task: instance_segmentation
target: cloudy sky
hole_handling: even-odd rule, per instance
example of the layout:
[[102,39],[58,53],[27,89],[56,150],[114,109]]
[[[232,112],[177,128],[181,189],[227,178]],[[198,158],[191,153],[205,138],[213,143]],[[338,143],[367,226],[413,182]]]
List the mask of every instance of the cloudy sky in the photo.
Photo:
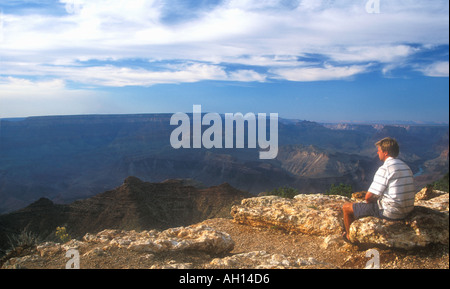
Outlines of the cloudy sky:
[[449,122],[449,0],[0,0],[0,117],[20,117],[41,115],[191,112],[193,104],[200,104],[205,112],[279,113],[280,117],[330,122],[345,121],[390,121]]

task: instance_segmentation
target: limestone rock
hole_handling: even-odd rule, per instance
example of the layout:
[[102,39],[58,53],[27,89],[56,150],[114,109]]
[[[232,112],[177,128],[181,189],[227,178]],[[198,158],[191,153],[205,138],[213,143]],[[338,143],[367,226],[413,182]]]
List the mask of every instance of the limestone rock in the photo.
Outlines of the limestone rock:
[[302,259],[295,260],[287,256],[280,254],[270,254],[265,251],[254,251],[252,252],[242,253],[222,258],[216,258],[211,261],[208,267],[211,268],[227,268],[250,269],[289,269],[310,268],[308,269],[317,268],[326,268],[330,269],[335,267],[330,264],[320,262],[311,257]]
[[297,195],[294,199],[289,199],[273,196],[266,196],[242,200],[241,204],[233,207],[231,213],[235,222],[252,226],[275,227],[284,229],[286,231],[325,236],[329,235],[342,234],[343,228],[342,208],[343,204],[351,200],[341,196],[328,196],[320,194],[306,195]]
[[284,255],[278,254],[271,255],[264,251],[253,251],[255,252],[250,252],[238,254],[231,256],[223,258],[218,258],[214,259],[210,262],[210,266],[214,268],[235,268],[246,269],[250,268],[259,269],[279,269],[294,268],[291,263]]
[[130,250],[140,252],[157,253],[173,251],[185,251],[190,250],[204,252],[211,254],[220,254],[230,252],[234,247],[234,242],[228,234],[218,231],[206,226],[192,226],[188,227],[183,227],[173,228],[160,232],[155,230],[138,232],[133,231],[111,230],[105,230],[95,235],[87,234],[83,238],[85,242],[104,243],[122,248],[126,248]]
[[180,270],[193,269],[193,264],[191,263],[178,263],[172,260],[173,261],[168,262],[168,264],[160,265],[154,265],[149,268],[151,269],[176,269]]
[[191,250],[205,252],[211,254],[221,254],[229,252],[234,248],[235,243],[227,233],[217,231],[207,226],[201,226],[182,227],[169,229],[162,232],[158,237],[170,241],[170,246],[171,250]]
[[36,246],[38,247],[36,248],[41,257],[53,256],[61,252],[62,250],[62,248],[60,244],[52,242],[45,242],[40,245]]
[[443,212],[449,213],[449,195],[448,193],[437,197],[430,200],[420,201],[416,202],[416,205],[419,205],[425,207],[431,208],[431,209]]
[[367,193],[366,191],[360,191],[362,192],[357,192],[352,194],[352,201],[364,201],[365,199],[365,197]]
[[363,218],[352,223],[350,230],[349,239],[353,242],[361,244],[380,245],[392,248],[411,249],[418,247],[424,247],[431,244],[440,244],[449,245],[449,218],[448,214],[436,211],[429,208],[421,207],[416,207],[413,212],[406,220],[398,221],[393,221],[383,220],[372,217]]
[[449,209],[449,193],[444,192],[436,190],[432,190],[429,188],[423,188],[420,192],[416,194],[415,201],[415,206],[421,206],[433,209],[439,211],[448,213]]
[[449,245],[449,193],[433,190],[429,188],[424,188],[415,196],[415,209],[407,219],[400,221],[388,221],[370,217],[361,219],[356,221],[351,225],[349,239],[353,242],[363,244],[380,245],[392,248],[411,249],[418,247],[424,247],[431,244],[438,244]]
[[40,256],[35,254],[36,255],[29,255],[21,257],[13,258],[10,259],[5,262],[1,268],[2,269],[27,269],[26,263],[27,264],[31,263],[38,264],[42,264],[44,263],[44,259]]
[[415,195],[415,199],[416,201],[429,200],[437,197],[443,195],[448,194],[445,192],[437,190],[433,190],[432,186],[428,186],[424,188]]

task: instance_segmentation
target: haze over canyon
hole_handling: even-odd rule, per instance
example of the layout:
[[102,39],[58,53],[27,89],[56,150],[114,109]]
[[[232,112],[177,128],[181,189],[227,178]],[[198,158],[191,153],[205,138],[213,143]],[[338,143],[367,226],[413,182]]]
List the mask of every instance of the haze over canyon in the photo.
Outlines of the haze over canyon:
[[306,121],[279,119],[278,130],[279,152],[274,160],[261,160],[259,156],[260,150],[247,147],[243,149],[174,149],[170,143],[170,136],[175,127],[170,125],[171,114],[143,114],[139,115],[96,115],[31,117],[23,119],[0,119],[0,215],[25,207],[44,196],[56,203],[68,203],[93,196],[120,186],[128,176],[133,176],[147,182],[161,182],[168,179],[189,179],[199,187],[215,186],[227,183],[240,190],[255,194],[290,185],[301,193],[323,193],[333,184],[345,183],[352,186],[354,191],[367,189],[379,164],[374,143],[381,138],[388,136],[396,138],[401,146],[401,158],[409,164],[415,173],[418,188],[438,179],[448,171],[449,125],[322,124]]

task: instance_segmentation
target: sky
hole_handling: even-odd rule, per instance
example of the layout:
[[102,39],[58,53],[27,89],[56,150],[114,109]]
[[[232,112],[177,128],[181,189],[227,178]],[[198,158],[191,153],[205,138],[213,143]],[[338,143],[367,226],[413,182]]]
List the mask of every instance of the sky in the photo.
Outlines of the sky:
[[193,105],[201,105],[204,112],[231,113],[278,113],[280,118],[298,119],[322,122],[390,122],[449,123],[449,0],[439,0],[21,0],[0,0],[0,118],[54,115],[160,113],[192,112]]

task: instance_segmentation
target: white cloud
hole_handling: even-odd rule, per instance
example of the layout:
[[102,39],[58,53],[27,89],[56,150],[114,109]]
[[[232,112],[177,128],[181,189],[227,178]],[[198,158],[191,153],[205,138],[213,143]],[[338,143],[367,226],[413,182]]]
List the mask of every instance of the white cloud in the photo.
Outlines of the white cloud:
[[267,78],[267,76],[256,72],[252,70],[240,70],[232,72],[229,75],[229,81],[248,82],[265,82]]
[[21,117],[25,115],[50,115],[67,114],[96,113],[102,111],[102,106],[105,102],[101,99],[105,96],[100,92],[93,92],[88,90],[76,89],[69,89],[64,81],[60,79],[40,80],[31,80],[22,78],[8,77],[0,77],[0,118],[11,117]]
[[307,82],[316,81],[334,80],[347,79],[358,74],[364,73],[368,71],[368,66],[360,66],[356,65],[352,66],[337,67],[335,66],[327,65],[324,67],[307,67],[295,68],[277,69],[272,71],[278,78],[285,79],[291,81]]
[[156,84],[181,83],[190,83],[208,80],[239,81],[249,82],[256,81],[261,82],[265,80],[265,76],[251,70],[242,70],[227,72],[222,66],[197,63],[177,65],[169,65],[166,70],[160,71],[151,71],[143,69],[135,69],[110,66],[84,68],[77,74],[75,73],[69,76],[72,80],[83,83],[101,86],[119,87],[130,86],[151,86]]
[[65,90],[65,83],[63,80],[57,79],[38,81],[32,81],[27,79],[11,77],[0,77],[0,91],[2,92],[0,95],[0,99],[25,99],[41,97],[49,98],[56,97],[54,96],[61,97],[58,94]]
[[432,77],[449,77],[449,62],[447,61],[440,61],[442,62],[437,62],[427,66],[423,68],[417,70],[421,71],[424,75]]
[[205,80],[222,79],[226,79],[226,74],[222,68],[218,66],[194,63],[196,64],[184,65],[175,69],[160,71],[151,71],[143,69],[135,69],[123,67],[105,66],[89,67],[70,72],[69,77],[73,80],[80,82],[101,86],[119,87],[130,86],[150,86],[155,84],[168,83],[184,83],[195,82]]
[[[13,63],[24,62],[25,66],[3,66],[0,75],[8,76],[44,76],[103,86],[152,85],[158,83],[175,83],[207,80],[244,81],[265,81],[269,77],[246,67],[227,69],[228,64],[265,67],[279,78],[306,80],[342,79],[366,72],[366,63],[382,63],[385,70],[402,65],[418,52],[421,45],[448,45],[448,1],[421,1],[415,0],[393,1],[382,1],[380,14],[366,14],[365,1],[343,0],[301,0],[297,1],[265,0],[225,0],[219,5],[198,11],[194,17],[181,18],[177,23],[163,20],[168,1],[159,0],[59,0],[67,14],[20,15],[9,12],[3,14],[0,48],[3,64],[7,61]],[[181,67],[154,70],[144,67],[126,67],[126,59],[136,59],[185,62]],[[111,60],[109,64],[92,66],[78,65],[77,60]],[[432,66],[423,72],[430,76],[443,75],[441,69]],[[297,59],[310,54],[318,56],[308,64]],[[324,61],[333,61],[333,66],[324,66]],[[121,65],[115,65],[114,60],[125,60]]]
[[400,61],[412,55],[420,50],[419,48],[414,48],[410,46],[406,45],[385,45],[381,46],[357,46],[347,47],[341,50],[336,51],[329,54],[333,60],[337,61],[348,62],[375,62],[388,63]]
[[86,66],[79,64],[74,65],[69,63],[63,63],[67,65],[42,65],[38,64],[26,65],[20,62],[17,63],[11,62],[0,63],[4,68],[4,73],[15,75],[21,75],[22,78],[15,78],[10,77],[6,78],[9,82],[8,89],[15,87],[19,92],[21,87],[24,90],[35,88],[42,86],[47,86],[47,92],[49,88],[60,89],[65,86],[64,81],[60,79],[47,82],[33,82],[23,78],[30,74],[43,77],[49,75],[85,85],[101,87],[150,86],[157,84],[166,84],[189,83],[210,80],[249,82],[264,82],[267,76],[252,70],[235,70],[227,71],[225,67],[217,65],[193,62],[180,64],[160,64],[160,70],[150,70],[142,68],[137,68],[121,67],[112,65],[94,66]]

